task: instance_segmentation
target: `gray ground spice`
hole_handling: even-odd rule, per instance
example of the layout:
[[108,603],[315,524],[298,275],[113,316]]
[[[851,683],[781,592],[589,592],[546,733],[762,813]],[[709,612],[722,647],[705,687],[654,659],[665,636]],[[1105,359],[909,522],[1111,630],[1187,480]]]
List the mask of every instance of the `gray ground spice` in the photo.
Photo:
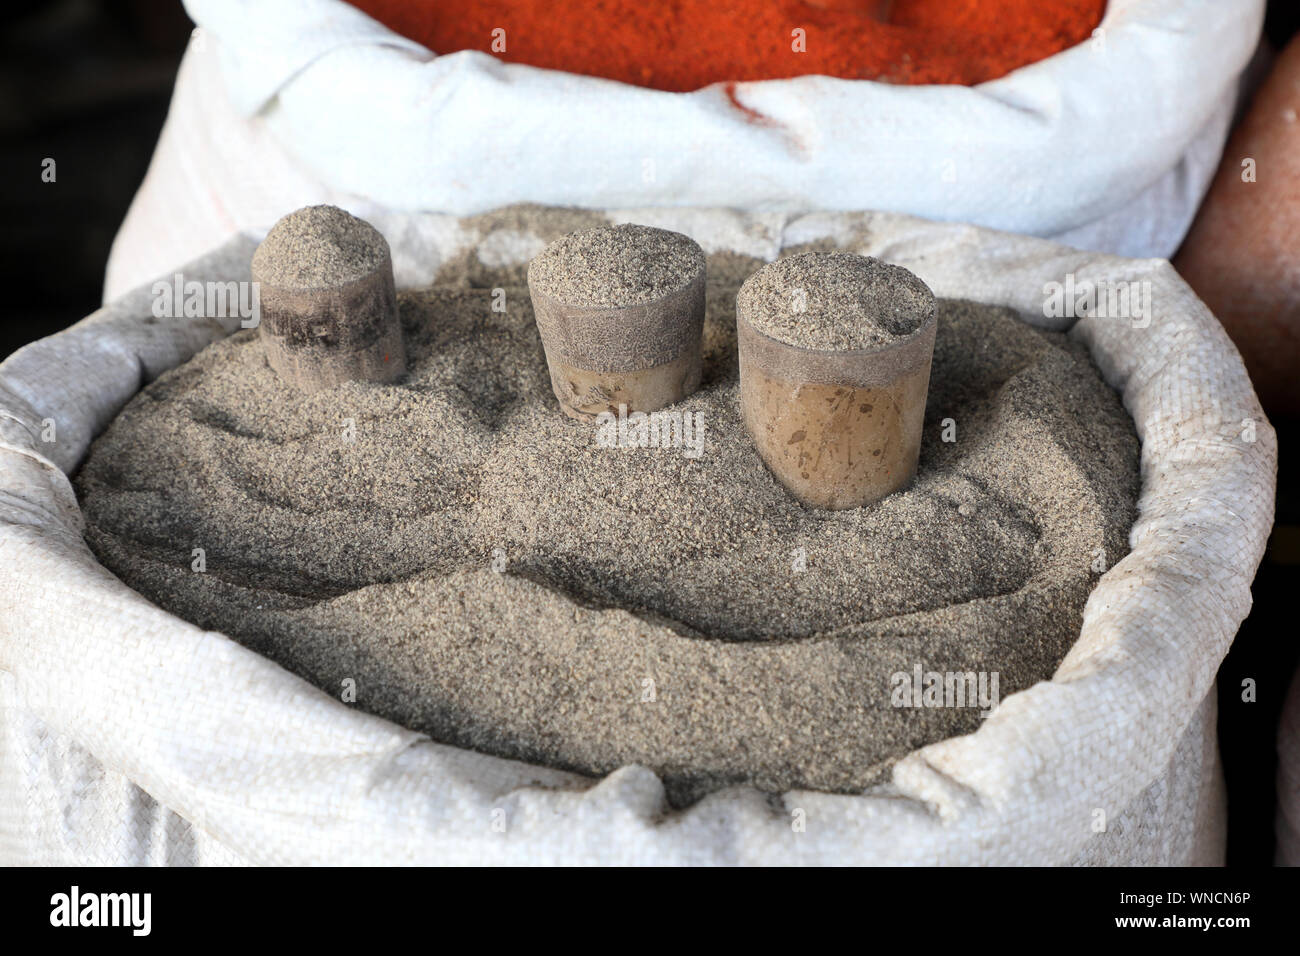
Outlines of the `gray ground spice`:
[[652,302],[683,287],[693,278],[704,263],[703,252],[694,241],[678,233],[636,224],[622,224],[572,233],[553,242],[529,264],[529,284],[569,306],[616,307]]
[[285,289],[307,289],[331,286],[360,278],[369,274],[389,255],[387,242],[373,226],[335,206],[317,205],[302,208],[284,217],[274,225],[254,255],[253,272],[263,280]]
[[[220,341],[142,390],[98,440],[76,480],[92,548],[108,568],[151,600],[198,625],[223,631],[336,696],[345,678],[356,681],[358,706],[459,746],[597,775],[634,761],[657,771],[678,806],[729,784],[855,792],[880,780],[894,760],[919,745],[978,729],[978,708],[894,707],[893,675],[915,671],[998,672],[1001,697],[1049,677],[1076,637],[1100,552],[1108,566],[1124,555],[1138,488],[1138,447],[1131,421],[1076,343],[1028,328],[1000,309],[942,300],[924,443],[917,482],[873,507],[843,512],[806,511],[765,470],[748,439],[737,409],[734,298],[754,260],[711,256],[703,386],[676,410],[703,415],[705,443],[697,459],[674,448],[600,448],[594,426],[567,420],[555,409],[525,287],[506,285],[506,313],[492,311],[494,276],[480,264],[459,261],[439,278],[448,284],[400,296],[411,375],[397,387],[354,383],[308,397],[287,388],[268,368],[253,332]],[[192,548],[206,549],[206,574],[191,571]],[[956,422],[956,442],[941,440],[946,417]]]
[[807,349],[836,350],[879,348],[915,332],[933,314],[934,296],[921,280],[907,270],[874,258],[845,253],[809,252],[786,256],[762,268],[742,285],[738,301],[752,327],[775,340]]

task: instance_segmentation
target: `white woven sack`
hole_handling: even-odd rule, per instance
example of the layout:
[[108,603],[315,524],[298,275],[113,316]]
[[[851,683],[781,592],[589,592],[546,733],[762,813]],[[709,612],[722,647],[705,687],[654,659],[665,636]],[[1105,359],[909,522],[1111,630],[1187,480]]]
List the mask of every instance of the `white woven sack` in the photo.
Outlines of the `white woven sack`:
[[369,219],[385,211],[469,214],[520,201],[602,208],[669,205],[782,211],[880,209],[1054,238],[1073,246],[1131,256],[1171,256],[1180,243],[1219,161],[1242,72],[1259,37],[1265,0],[1111,0],[1098,38],[980,86],[909,86],[815,77],[738,84],[735,93],[747,112],[734,108],[720,84],[687,94],[658,92],[608,81],[502,62],[472,50],[437,57],[339,0],[255,3],[250,0],[186,0],[199,28],[179,72],[169,117],[147,177],[116,241],[107,276],[105,301],[213,248],[241,230],[266,230],[286,208],[328,201]]
[[[81,519],[68,478],[94,437],[145,381],[186,359],[238,321],[152,320],[147,285],[67,330],[26,347],[0,368],[0,861],[40,863],[783,863],[1184,864],[1220,862],[1224,846],[1224,800],[1215,734],[1214,674],[1251,602],[1249,589],[1272,519],[1277,444],[1225,331],[1166,262],[1078,252],[1046,241],[886,214],[759,217],[719,210],[638,210],[609,215],[689,232],[705,246],[773,259],[782,247],[867,227],[868,241],[853,248],[913,268],[940,294],[1012,306],[1034,325],[1065,330],[1086,345],[1136,421],[1142,444],[1142,492],[1131,553],[1102,576],[1087,605],[1081,635],[1053,678],[1005,699],[976,733],[921,748],[897,763],[890,782],[858,796],[792,791],[773,801],[748,788],[728,789],[678,813],[667,808],[660,780],[645,767],[627,766],[599,781],[447,747],[344,704],[219,633],[202,631],[151,605],[98,565],[81,538]],[[1081,280],[1150,281],[1153,318],[1145,329],[1123,319],[1045,319],[1043,286],[1069,273]],[[389,240],[417,234],[434,267],[474,244],[493,265],[523,261],[541,246],[537,236],[500,232],[487,236],[451,217],[409,219]],[[186,280],[246,279],[254,240],[243,236],[185,269]],[[41,441],[49,421],[57,425],[57,441]],[[804,830],[791,827],[795,809],[803,810]]]

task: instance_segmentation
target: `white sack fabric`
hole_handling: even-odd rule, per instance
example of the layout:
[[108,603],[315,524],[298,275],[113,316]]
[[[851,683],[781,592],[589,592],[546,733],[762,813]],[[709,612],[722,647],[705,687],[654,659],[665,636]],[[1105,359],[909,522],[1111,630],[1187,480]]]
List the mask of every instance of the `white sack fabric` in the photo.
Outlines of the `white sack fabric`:
[[187,0],[198,29],[180,70],[169,115],[147,177],[115,243],[106,278],[106,301],[220,244],[239,231],[259,232],[299,205],[329,201],[368,219],[382,211],[469,214],[520,201],[602,208],[642,206],[723,206],[755,211],[888,210],[1048,237],[1079,247],[1138,257],[1173,255],[1219,161],[1242,71],[1259,38],[1265,0],[1111,0],[1096,39],[979,86],[903,86],[814,76],[736,84],[734,106],[720,83],[689,94],[661,92],[600,79],[506,63],[474,50],[436,56],[338,0],[255,3],[250,0]]
[[[99,566],[81,536],[82,521],[69,479],[92,440],[142,384],[233,329],[239,320],[154,319],[146,285],[63,332],[30,345],[0,365],[0,863],[644,863],[1209,864],[1223,860],[1224,799],[1215,733],[1214,674],[1251,602],[1249,588],[1272,521],[1277,447],[1237,353],[1222,328],[1167,263],[1075,251],[1047,241],[881,213],[759,218],[729,211],[657,209],[608,214],[689,233],[709,251],[730,250],[771,259],[784,247],[864,230],[872,238],[849,248],[910,267],[940,295],[1011,306],[1030,324],[1068,332],[1087,347],[1133,417],[1141,440],[1142,490],[1129,554],[1098,579],[1078,640],[1053,678],[1003,700],[976,733],[926,746],[899,761],[890,782],[859,796],[793,791],[772,800],[747,787],[721,790],[682,812],[669,810],[660,780],[645,767],[627,766],[599,781],[444,746],[342,703],[219,633],[205,632],[151,605]],[[1081,281],[1150,282],[1151,320],[1044,318],[1044,286],[1069,274]],[[493,266],[520,263],[539,249],[540,237],[504,229],[485,236],[473,222],[430,215],[419,230],[433,268],[472,247]],[[247,280],[254,240],[243,236],[184,269],[186,280]]]

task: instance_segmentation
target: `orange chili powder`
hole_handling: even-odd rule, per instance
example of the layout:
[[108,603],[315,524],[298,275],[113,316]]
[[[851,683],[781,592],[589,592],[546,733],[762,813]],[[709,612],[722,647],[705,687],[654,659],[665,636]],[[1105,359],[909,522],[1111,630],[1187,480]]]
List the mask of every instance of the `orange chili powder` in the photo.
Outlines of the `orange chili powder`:
[[[1106,0],[895,0],[886,23],[876,19],[880,0],[592,0],[353,0],[354,5],[389,27],[439,53],[478,49],[507,61],[601,77],[668,91],[691,91],[718,81],[751,81],[814,74],[906,84],[972,84],[991,80],[1088,39],[1104,13]],[[798,52],[797,30],[803,30],[803,52]]]

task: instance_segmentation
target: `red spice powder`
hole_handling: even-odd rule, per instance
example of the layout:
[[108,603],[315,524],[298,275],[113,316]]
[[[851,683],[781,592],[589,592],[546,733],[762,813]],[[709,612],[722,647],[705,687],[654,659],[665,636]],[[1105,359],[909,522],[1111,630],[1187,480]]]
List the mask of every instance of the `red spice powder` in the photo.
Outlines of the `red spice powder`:
[[[814,74],[906,84],[974,84],[996,78],[1086,40],[1102,18],[1107,0],[895,0],[887,22],[877,20],[878,0],[540,0],[353,0],[354,5],[392,29],[442,54],[474,48],[508,61],[602,77],[662,90],[691,91],[718,81],[751,81]],[[804,52],[797,52],[796,30],[802,30]]]

